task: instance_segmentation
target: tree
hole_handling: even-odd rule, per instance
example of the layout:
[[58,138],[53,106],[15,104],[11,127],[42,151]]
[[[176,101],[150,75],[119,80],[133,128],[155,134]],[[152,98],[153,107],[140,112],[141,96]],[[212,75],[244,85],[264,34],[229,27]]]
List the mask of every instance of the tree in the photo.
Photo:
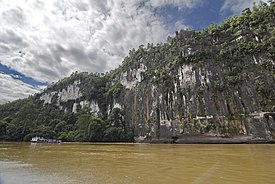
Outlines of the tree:
[[123,119],[124,115],[121,109],[119,108],[113,108],[111,112],[108,117],[108,122],[109,126],[118,127],[124,128],[123,129],[124,131],[125,127],[125,123]]
[[77,117],[76,125],[77,127],[78,137],[79,141],[86,141],[88,137],[87,130],[91,119],[91,115],[90,113],[81,111]]
[[125,136],[126,136],[124,132],[123,128],[119,127],[110,127],[104,131],[104,141],[109,141],[114,142],[125,141]]
[[0,120],[0,139],[4,139],[7,133],[7,129],[8,123],[6,121],[2,120]]
[[101,119],[97,118],[92,118],[91,117],[90,122],[88,126],[88,131],[87,133],[88,141],[96,142],[101,141],[103,141],[104,133],[104,131],[106,128],[105,124]]

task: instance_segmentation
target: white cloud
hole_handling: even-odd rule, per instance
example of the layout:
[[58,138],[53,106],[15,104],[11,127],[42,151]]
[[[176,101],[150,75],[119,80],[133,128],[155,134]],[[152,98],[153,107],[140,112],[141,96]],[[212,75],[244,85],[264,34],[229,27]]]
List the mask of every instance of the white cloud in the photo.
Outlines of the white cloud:
[[0,73],[0,87],[1,85],[0,92],[1,96],[0,100],[0,104],[1,104],[15,100],[15,99],[28,97],[28,96],[41,91],[43,87],[34,87],[30,85],[26,84],[19,80],[14,79],[10,76],[2,73]]
[[0,3],[0,41],[0,62],[8,67],[36,80],[43,82],[52,82],[69,75],[74,71],[105,72],[118,66],[128,53],[130,49],[135,48],[142,44],[164,42],[169,34],[174,34],[175,29],[187,27],[181,22],[176,22],[172,28],[165,25],[164,17],[158,15],[155,10],[167,5],[177,7],[180,9],[191,8],[202,3],[198,0],[89,0],[49,0],[45,1],[39,0],[2,0]]
[[[240,15],[244,9],[248,8],[252,8],[253,6],[253,2],[257,3],[261,0],[225,0],[224,4],[223,5],[220,10],[222,12],[229,11],[235,15]],[[267,2],[267,0],[264,0],[262,1]]]
[[[158,16],[153,12],[154,8],[161,7],[166,5],[175,6],[181,8],[191,8],[200,3],[199,0],[129,0],[71,0],[67,1],[63,0],[51,0],[47,1],[35,0],[3,0],[0,4],[0,17],[2,21],[0,23],[1,28],[0,33],[0,59],[1,63],[37,80],[45,82],[52,82],[69,75],[73,71],[105,72],[118,66],[131,48],[137,48],[140,44],[164,42],[167,36],[173,31],[164,24],[163,17]],[[182,28],[186,26],[177,22],[174,28]]]
[[186,25],[181,22],[183,21],[176,21],[175,24],[174,28],[175,26],[175,30],[187,29],[190,28]]

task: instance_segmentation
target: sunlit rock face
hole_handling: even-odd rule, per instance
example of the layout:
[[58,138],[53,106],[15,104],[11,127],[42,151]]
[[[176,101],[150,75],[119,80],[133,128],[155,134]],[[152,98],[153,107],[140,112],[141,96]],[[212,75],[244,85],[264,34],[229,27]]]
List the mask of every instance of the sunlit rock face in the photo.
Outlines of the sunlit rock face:
[[[247,31],[240,27],[230,28],[226,27],[215,30],[210,30],[200,33],[193,31],[179,31],[174,38],[169,38],[168,43],[160,44],[155,46],[148,44],[147,48],[141,47],[135,51],[130,51],[129,56],[125,58],[121,66],[115,70],[108,72],[105,76],[85,73],[75,74],[57,85],[45,90],[39,98],[45,103],[57,104],[61,109],[76,113],[81,109],[89,109],[92,114],[97,117],[108,114],[115,108],[123,110],[123,119],[126,123],[126,131],[131,132],[136,136],[142,138],[166,138],[186,136],[208,136],[217,137],[248,136],[252,139],[259,139],[270,140],[275,138],[275,116],[274,111],[275,103],[274,99],[275,95],[275,70],[274,53],[264,48],[269,48],[269,32],[264,33],[260,36],[252,30]],[[263,46],[265,41],[268,46]]]

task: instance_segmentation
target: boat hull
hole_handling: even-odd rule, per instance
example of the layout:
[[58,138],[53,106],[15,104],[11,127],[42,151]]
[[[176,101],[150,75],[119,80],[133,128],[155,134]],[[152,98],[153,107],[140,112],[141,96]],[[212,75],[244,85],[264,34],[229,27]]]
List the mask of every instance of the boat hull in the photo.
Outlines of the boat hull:
[[31,140],[31,142],[36,143],[61,143],[61,140],[57,139],[51,139],[40,137],[33,137]]

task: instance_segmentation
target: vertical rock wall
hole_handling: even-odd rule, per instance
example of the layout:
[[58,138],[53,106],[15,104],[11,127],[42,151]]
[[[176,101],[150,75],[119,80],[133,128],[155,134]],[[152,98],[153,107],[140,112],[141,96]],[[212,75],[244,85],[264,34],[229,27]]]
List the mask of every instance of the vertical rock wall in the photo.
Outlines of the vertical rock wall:
[[[129,130],[133,129],[136,136],[167,137],[186,135],[225,136],[233,136],[246,135],[261,139],[272,139],[274,127],[274,121],[273,116],[266,114],[274,114],[262,108],[260,100],[261,98],[254,80],[257,76],[257,71],[249,76],[246,81],[242,81],[230,88],[225,85],[224,73],[228,72],[231,69],[225,70],[214,63],[210,63],[202,68],[195,64],[184,64],[174,71],[169,79],[170,83],[166,81],[155,83],[149,80],[137,81],[131,88],[127,85],[130,81],[126,82],[124,77],[122,83],[126,89],[116,100],[125,111],[125,119],[128,124]],[[128,81],[135,75],[129,72]],[[274,81],[271,81],[272,85],[274,85]]]

